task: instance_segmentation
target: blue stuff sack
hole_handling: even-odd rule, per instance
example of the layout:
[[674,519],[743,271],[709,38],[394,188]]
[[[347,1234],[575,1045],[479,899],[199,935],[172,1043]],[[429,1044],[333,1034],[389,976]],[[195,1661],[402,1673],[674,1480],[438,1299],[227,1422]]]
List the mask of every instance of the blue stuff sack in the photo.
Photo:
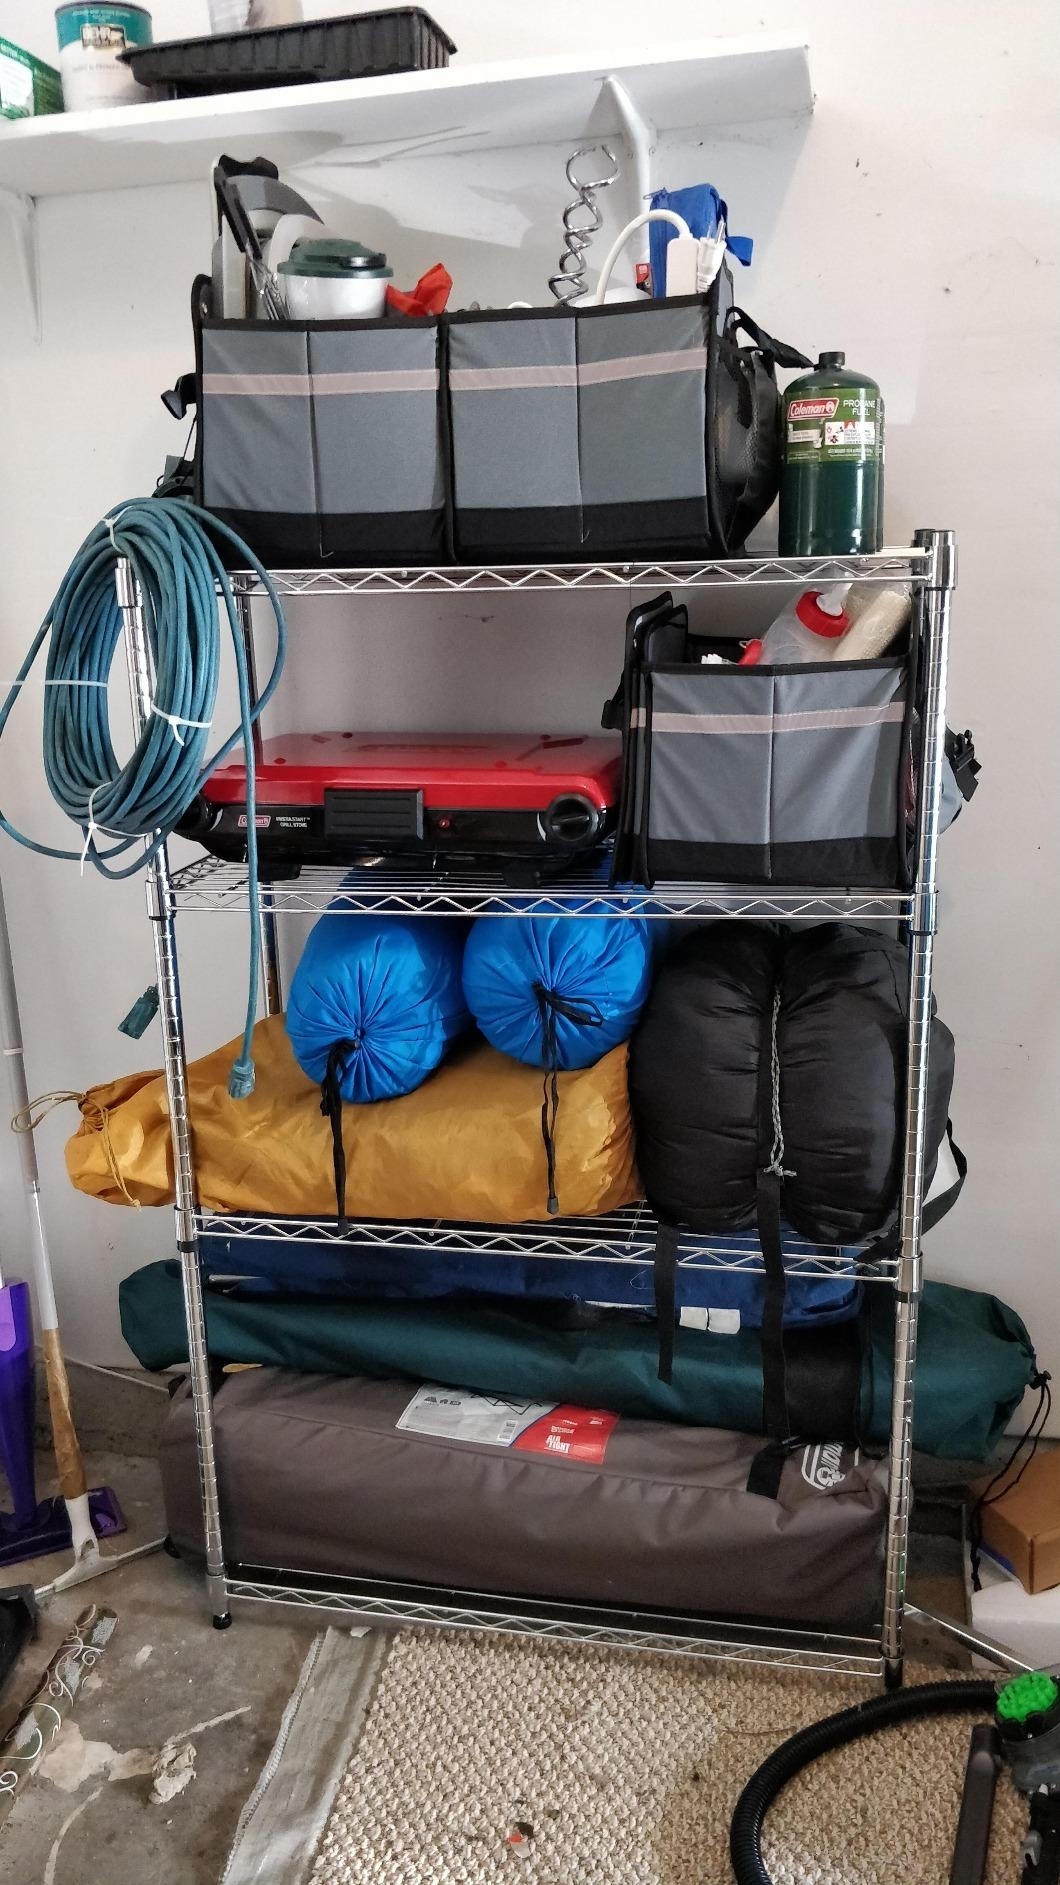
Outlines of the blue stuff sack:
[[654,952],[653,924],[644,919],[609,920],[593,917],[483,917],[474,922],[465,947],[463,983],[466,1002],[482,1033],[497,1050],[528,1065],[565,1071],[591,1066],[630,1035],[650,990]]
[[341,1101],[360,1103],[389,1099],[412,1092],[438,1066],[451,1042],[472,1025],[460,983],[465,927],[452,920],[328,913],[317,922],[310,934],[292,982],[286,1017],[287,1030],[298,1065],[309,1078],[322,1084],[331,1070]]
[[555,1180],[555,1131],[559,1105],[557,1072],[589,1067],[630,1036],[650,989],[656,941],[652,923],[642,918],[482,916],[473,924],[465,947],[463,981],[466,1001],[483,1035],[500,1052],[545,1070],[542,1134],[547,1160],[549,1214],[559,1212]]

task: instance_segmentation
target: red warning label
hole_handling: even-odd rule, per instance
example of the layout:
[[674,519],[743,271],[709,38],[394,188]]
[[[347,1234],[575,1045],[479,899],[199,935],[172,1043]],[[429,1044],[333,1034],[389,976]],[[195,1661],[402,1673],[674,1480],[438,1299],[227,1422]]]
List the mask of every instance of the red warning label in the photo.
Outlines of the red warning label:
[[532,1423],[513,1441],[511,1450],[562,1456],[595,1464],[603,1464],[608,1440],[619,1419],[617,1414],[609,1411],[588,1409],[572,1405],[561,1405]]

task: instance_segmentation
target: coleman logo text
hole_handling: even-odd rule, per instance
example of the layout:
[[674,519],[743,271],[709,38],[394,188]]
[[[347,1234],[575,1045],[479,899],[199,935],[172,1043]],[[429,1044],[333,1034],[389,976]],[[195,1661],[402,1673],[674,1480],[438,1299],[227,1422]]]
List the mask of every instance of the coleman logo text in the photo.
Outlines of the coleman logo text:
[[832,418],[837,411],[839,402],[837,398],[794,400],[788,408],[788,421]]

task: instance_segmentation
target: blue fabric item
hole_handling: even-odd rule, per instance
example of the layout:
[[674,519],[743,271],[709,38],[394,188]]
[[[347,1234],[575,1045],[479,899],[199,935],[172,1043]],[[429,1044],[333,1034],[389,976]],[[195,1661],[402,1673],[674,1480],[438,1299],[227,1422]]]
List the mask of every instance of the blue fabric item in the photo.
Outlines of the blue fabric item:
[[650,989],[655,942],[650,921],[636,917],[613,921],[600,917],[482,917],[471,928],[464,954],[463,983],[467,1004],[485,1038],[498,1050],[526,1064],[565,1071],[590,1066],[630,1035]]
[[[654,209],[669,209],[683,217],[695,237],[716,236],[720,219],[726,221],[726,250],[745,266],[751,262],[753,242],[750,238],[733,236],[728,231],[728,206],[711,185],[700,184],[673,191],[662,189],[652,193],[649,206]],[[662,297],[665,293],[665,249],[677,232],[671,224],[653,223],[649,225],[649,251],[653,296]]]
[[[341,1245],[294,1244],[277,1238],[227,1238],[209,1233],[200,1240],[204,1275],[246,1297],[290,1296],[393,1299],[440,1298],[463,1294],[593,1302],[654,1310],[652,1263],[648,1261],[613,1262],[533,1258],[479,1251],[432,1251],[428,1262],[420,1253],[350,1237]],[[760,1327],[764,1279],[759,1275],[680,1265],[677,1271],[677,1306],[739,1309],[743,1326]],[[820,1325],[851,1320],[859,1309],[862,1287],[850,1272],[824,1278],[789,1277],[785,1319],[787,1326]],[[757,1236],[752,1231],[710,1238],[712,1247],[730,1252],[736,1258],[758,1252]],[[800,1256],[810,1247],[799,1242]],[[844,1252],[853,1262],[856,1252]]]
[[320,919],[310,934],[292,982],[286,1017],[287,1031],[299,1066],[312,1081],[323,1080],[331,1048],[341,1040],[352,1044],[339,1090],[344,1101],[362,1103],[396,1097],[412,1091],[438,1066],[451,1042],[472,1025],[460,984],[465,927],[457,921],[438,919],[329,913]]

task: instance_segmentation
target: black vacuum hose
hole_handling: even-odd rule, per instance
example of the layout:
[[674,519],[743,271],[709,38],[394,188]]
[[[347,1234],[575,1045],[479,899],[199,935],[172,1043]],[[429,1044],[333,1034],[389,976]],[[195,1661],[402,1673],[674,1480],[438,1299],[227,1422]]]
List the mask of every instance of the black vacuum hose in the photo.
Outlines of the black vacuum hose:
[[870,1699],[802,1729],[771,1754],[747,1783],[736,1806],[730,1829],[730,1857],[737,1885],[773,1885],[761,1856],[761,1834],[766,1813],[781,1791],[797,1773],[827,1752],[902,1721],[951,1713],[986,1713],[993,1716],[997,1694],[996,1685],[988,1680],[927,1684]]

